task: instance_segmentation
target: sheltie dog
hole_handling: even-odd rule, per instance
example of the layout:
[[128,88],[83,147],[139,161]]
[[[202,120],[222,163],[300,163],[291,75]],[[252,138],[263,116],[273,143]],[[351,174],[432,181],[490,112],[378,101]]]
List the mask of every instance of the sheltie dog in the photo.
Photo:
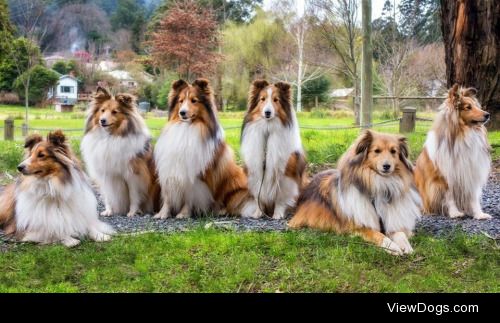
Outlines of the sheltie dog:
[[155,209],[155,200],[159,199],[159,188],[157,184],[150,133],[136,106],[136,98],[129,94],[119,94],[113,96],[99,86],[88,110],[84,136],[81,145],[81,152],[89,175],[99,186],[105,202],[105,209],[100,215],[107,216],[114,214],[126,214],[130,217],[143,213],[153,213]]
[[476,98],[476,90],[471,88],[462,88],[455,84],[450,90],[447,98],[441,106],[431,131],[427,134],[427,138],[422,152],[417,160],[415,172],[415,181],[423,202],[423,211],[427,214],[447,214],[451,218],[461,217],[465,214],[471,215],[474,219],[488,219],[492,216],[482,212],[480,201],[483,186],[486,184],[491,167],[490,148],[484,123],[489,120],[489,114],[481,109],[481,105]]
[[264,80],[255,80],[250,88],[247,111],[243,121],[241,140],[241,151],[248,177],[249,189],[256,201],[259,208],[253,217],[258,218],[262,216],[262,211],[266,214],[272,215],[273,219],[283,219],[286,215],[287,208],[294,207],[300,190],[305,179],[305,173],[306,163],[299,132],[297,120],[292,105],[291,90],[289,84],[281,82],[270,84]]
[[365,240],[383,248],[390,253],[398,255],[409,253],[413,251],[408,239],[412,234],[416,221],[420,216],[421,202],[417,191],[413,184],[412,164],[408,159],[409,151],[405,137],[378,133],[374,131],[366,130],[340,159],[336,170],[328,170],[317,174],[299,197],[296,213],[289,223],[292,228],[310,227],[322,230],[359,235]]
[[98,219],[96,198],[76,158],[67,144],[64,134],[60,131],[49,133],[45,141],[38,135],[32,135],[27,138],[24,147],[26,148],[25,159],[17,168],[22,174],[16,183],[9,185],[0,197],[0,225],[6,234],[13,235],[20,240],[45,244],[59,242],[70,248],[80,243],[78,239],[87,236],[96,241],[107,241],[114,232],[110,226]]
[[248,191],[247,179],[242,169],[235,163],[233,151],[225,142],[223,131],[217,119],[213,93],[208,81],[204,79],[197,79],[191,85],[180,79],[173,83],[168,99],[169,119],[157,143],[154,153],[163,200],[162,208],[155,218],[167,218],[174,214],[177,218],[187,218],[193,213],[204,212],[210,209],[235,215],[249,216],[255,212],[256,206]]

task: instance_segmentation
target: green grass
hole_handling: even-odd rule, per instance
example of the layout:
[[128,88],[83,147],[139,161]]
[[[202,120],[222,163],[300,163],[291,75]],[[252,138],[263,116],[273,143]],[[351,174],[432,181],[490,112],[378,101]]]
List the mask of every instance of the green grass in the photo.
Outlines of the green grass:
[[151,233],[138,236],[118,236],[111,242],[102,244],[87,242],[73,249],[57,246],[20,245],[0,256],[0,292],[237,292],[430,292],[499,292],[499,268],[500,254],[494,241],[481,237],[467,237],[459,233],[452,237],[438,239],[425,235],[419,235],[412,240],[416,253],[407,257],[392,257],[382,250],[364,243],[359,239],[309,231],[277,233],[258,233],[224,232],[199,228],[182,234],[158,234]]

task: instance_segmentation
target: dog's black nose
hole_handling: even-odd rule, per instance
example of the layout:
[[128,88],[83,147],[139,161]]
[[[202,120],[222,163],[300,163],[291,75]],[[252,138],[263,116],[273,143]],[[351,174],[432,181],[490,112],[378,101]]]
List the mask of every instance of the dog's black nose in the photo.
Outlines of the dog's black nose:
[[18,164],[17,169],[19,172],[23,172],[25,168],[25,166],[23,165],[19,165]]
[[488,120],[490,117],[490,113],[485,113],[484,118],[485,116],[485,120]]
[[265,117],[267,118],[271,117],[271,111],[265,111]]
[[183,110],[182,109],[179,113],[181,117],[185,117],[187,113],[187,112]]
[[106,125],[106,120],[104,119],[100,119],[101,126],[102,125]]
[[384,164],[383,167],[384,171],[388,171],[391,167],[392,166],[388,164]]

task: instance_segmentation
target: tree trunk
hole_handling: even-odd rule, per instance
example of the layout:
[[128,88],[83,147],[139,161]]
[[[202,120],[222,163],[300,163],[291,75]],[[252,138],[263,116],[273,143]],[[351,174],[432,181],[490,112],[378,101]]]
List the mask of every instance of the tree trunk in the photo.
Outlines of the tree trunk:
[[500,129],[500,32],[500,1],[496,0],[441,0],[441,9],[442,29],[445,51],[447,86],[450,87],[455,83],[468,87],[475,87],[478,91],[478,98],[484,108],[491,113],[492,119],[489,125],[492,129]]
[[371,39],[371,0],[362,0],[362,27],[363,35],[362,40],[363,44],[362,49],[362,77],[361,86],[362,97],[361,106],[361,126],[364,128],[370,128],[372,123],[373,88],[372,77],[372,63],[373,55]]

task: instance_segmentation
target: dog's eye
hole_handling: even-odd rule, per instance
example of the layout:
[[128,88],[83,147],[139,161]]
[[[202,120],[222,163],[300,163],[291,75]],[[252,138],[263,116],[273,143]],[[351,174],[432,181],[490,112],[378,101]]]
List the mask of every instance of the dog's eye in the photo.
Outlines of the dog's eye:
[[44,158],[45,156],[46,155],[42,152],[39,152],[37,156],[39,158]]
[[469,105],[468,104],[465,108],[467,109],[465,110],[470,110],[473,108]]
[[106,111],[103,109],[101,109],[101,112],[104,113]]
[[181,99],[180,98],[179,103],[183,103],[183,99]]
[[274,98],[274,102],[278,102],[280,100],[278,98]]
[[118,113],[118,111],[114,110],[112,112],[113,116],[114,115]]
[[265,97],[261,97],[260,99],[261,101],[265,101]]
[[373,151],[377,154],[378,154],[382,151],[380,149],[376,149]]
[[197,99],[193,98],[192,97],[191,101],[194,105],[197,101]]
[[391,149],[390,153],[391,151],[391,154],[396,154],[397,151],[395,149]]

